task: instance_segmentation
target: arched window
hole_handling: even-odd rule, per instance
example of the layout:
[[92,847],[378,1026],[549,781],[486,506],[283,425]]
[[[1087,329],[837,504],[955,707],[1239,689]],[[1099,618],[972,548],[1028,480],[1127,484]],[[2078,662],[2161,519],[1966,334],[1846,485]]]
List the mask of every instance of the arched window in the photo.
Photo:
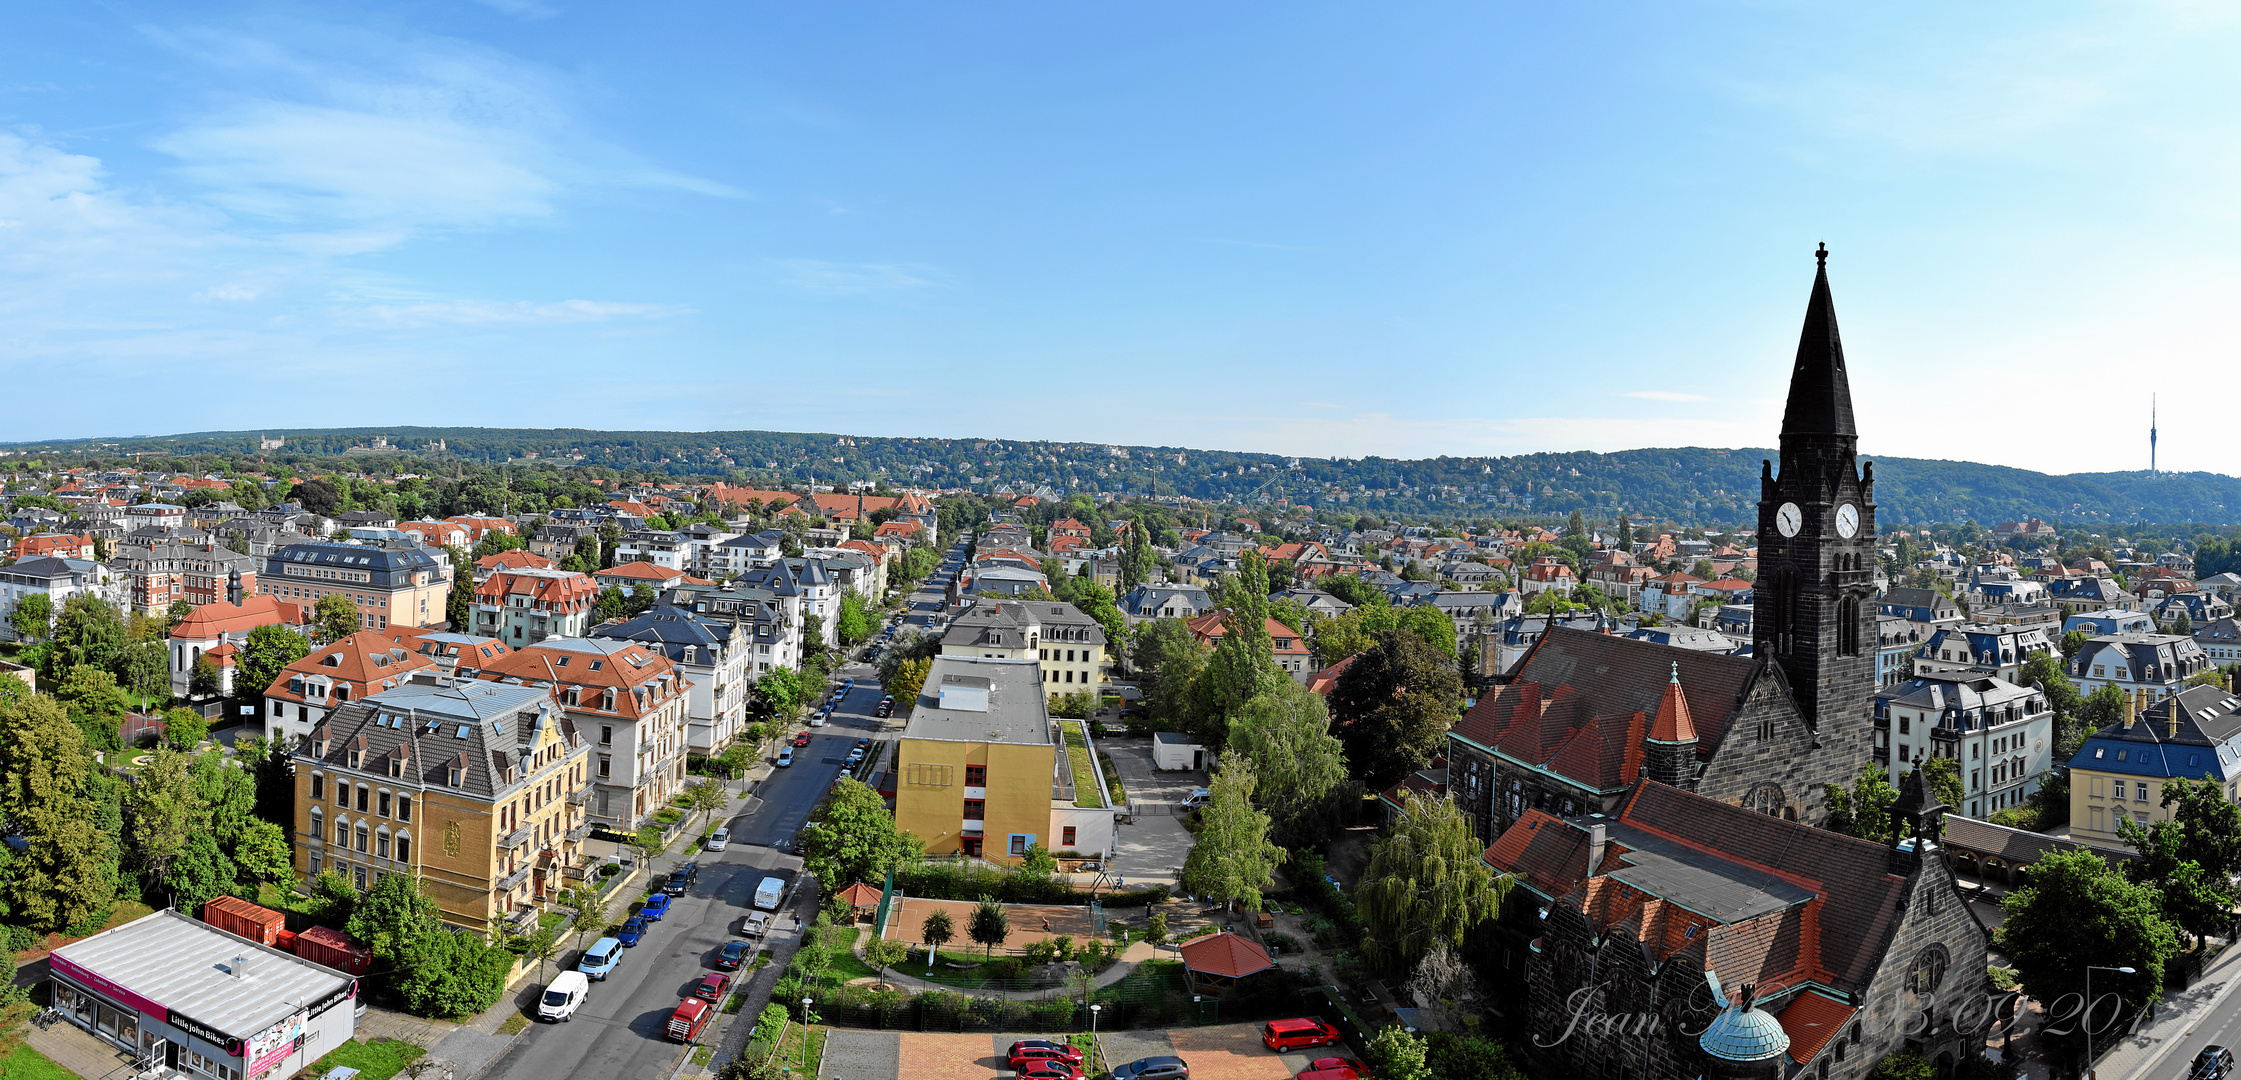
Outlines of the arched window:
[[1797,581],[1795,569],[1786,567],[1780,572],[1777,588],[1777,651],[1786,655],[1793,650],[1796,627],[1797,605]]
[[310,832],[312,836],[321,840],[325,839],[323,810],[317,806],[313,806],[310,810],[309,818]]
[[1861,642],[1861,608],[1859,598],[1847,596],[1840,600],[1838,606],[1838,652],[1844,656],[1856,656],[1860,654]]

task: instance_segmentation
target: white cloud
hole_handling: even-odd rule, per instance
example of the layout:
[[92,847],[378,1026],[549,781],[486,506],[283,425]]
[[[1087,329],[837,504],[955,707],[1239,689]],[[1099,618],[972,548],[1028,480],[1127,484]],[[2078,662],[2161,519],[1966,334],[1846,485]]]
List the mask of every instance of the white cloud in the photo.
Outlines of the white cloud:
[[1711,400],[1708,396],[1683,392],[1665,391],[1632,391],[1625,393],[1626,397],[1649,400],[1669,402],[1702,402]]
[[779,263],[779,282],[806,291],[833,294],[854,294],[950,287],[947,273],[935,267],[900,263],[846,263],[815,260],[789,260]]
[[406,328],[437,326],[466,327],[525,326],[580,324],[631,318],[667,318],[691,313],[689,306],[573,300],[552,303],[476,301],[457,300],[394,305],[373,305],[345,314],[341,320],[347,326]]

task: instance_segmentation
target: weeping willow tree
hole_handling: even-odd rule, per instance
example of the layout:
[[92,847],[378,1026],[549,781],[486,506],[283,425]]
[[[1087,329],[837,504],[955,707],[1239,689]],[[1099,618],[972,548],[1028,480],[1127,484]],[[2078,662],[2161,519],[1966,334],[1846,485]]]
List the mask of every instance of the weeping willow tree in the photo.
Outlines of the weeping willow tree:
[[1357,908],[1367,931],[1362,946],[1365,959],[1383,969],[1402,973],[1414,968],[1436,945],[1459,948],[1468,929],[1496,914],[1515,879],[1496,875],[1485,865],[1467,819],[1449,797],[1429,798],[1410,792],[1389,835],[1377,843],[1356,892]]

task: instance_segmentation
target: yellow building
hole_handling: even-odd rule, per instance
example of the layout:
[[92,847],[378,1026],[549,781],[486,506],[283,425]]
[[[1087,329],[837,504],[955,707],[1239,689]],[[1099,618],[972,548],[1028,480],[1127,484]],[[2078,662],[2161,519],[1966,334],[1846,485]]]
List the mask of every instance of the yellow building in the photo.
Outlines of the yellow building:
[[300,742],[294,756],[296,787],[295,855],[298,875],[307,882],[323,870],[338,871],[363,891],[386,873],[409,873],[424,880],[446,924],[483,931],[524,914],[571,883],[583,837],[588,746],[546,688],[417,674],[404,686],[335,708]]
[[1077,721],[1055,721],[1048,715],[1039,661],[1021,657],[995,658],[946,655],[936,657],[898,745],[897,827],[920,838],[929,853],[976,856],[1003,863],[1015,862],[1030,846],[1040,846],[1062,857],[1109,858],[1112,852],[1114,812],[1111,797],[1095,764],[1094,745],[1085,725]]
[[2160,691],[2144,687],[2128,698],[2125,720],[2094,732],[2070,761],[2071,839],[2122,847],[2117,828],[2126,820],[2141,826],[2169,818],[2172,809],[2162,806],[2162,786],[2169,780],[2207,781],[2221,785],[2229,802],[2241,794],[2241,702],[2220,686],[2193,687],[2141,707],[2141,699]]

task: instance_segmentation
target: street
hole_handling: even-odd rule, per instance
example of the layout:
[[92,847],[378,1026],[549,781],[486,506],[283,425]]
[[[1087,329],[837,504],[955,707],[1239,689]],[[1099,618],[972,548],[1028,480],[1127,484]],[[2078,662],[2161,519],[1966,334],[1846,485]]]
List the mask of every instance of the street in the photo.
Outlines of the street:
[[[683,1048],[665,1038],[666,1018],[713,966],[719,948],[735,937],[761,878],[778,875],[792,886],[801,874],[801,860],[777,846],[790,843],[842,772],[853,741],[864,736],[875,740],[868,761],[875,767],[908,714],[908,703],[899,703],[894,717],[882,721],[873,714],[882,695],[871,664],[853,661],[836,672],[835,681],[856,680],[824,727],[804,728],[812,736],[790,767],[772,769],[726,823],[733,837],[726,851],[708,853],[687,842],[653,864],[657,875],[688,861],[701,864],[700,879],[622,960],[608,979],[596,983],[570,1023],[531,1025],[491,1064],[485,1075],[503,1080],[543,1080],[578,1075],[663,1080],[671,1075]],[[766,972],[774,977],[795,939],[794,921],[782,912],[767,942],[780,957]],[[910,596],[910,609],[940,610],[939,591],[922,591]],[[793,897],[786,911],[808,917],[816,910],[808,888]],[[759,997],[732,1020],[751,1026]],[[560,970],[574,966],[578,953],[565,953]],[[742,971],[739,988],[744,992],[753,973]],[[715,1027],[700,1039],[707,1046]]]

